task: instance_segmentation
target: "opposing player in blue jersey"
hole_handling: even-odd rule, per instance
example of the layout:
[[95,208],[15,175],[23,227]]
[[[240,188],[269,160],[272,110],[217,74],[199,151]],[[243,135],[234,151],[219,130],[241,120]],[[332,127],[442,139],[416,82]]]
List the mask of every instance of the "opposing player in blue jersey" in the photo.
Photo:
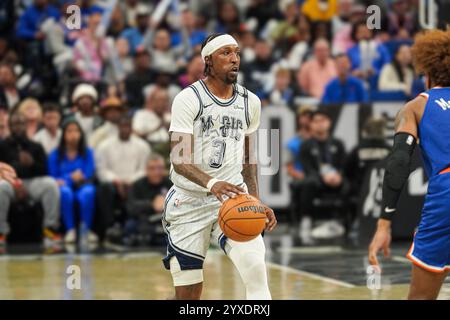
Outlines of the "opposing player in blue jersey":
[[410,173],[410,159],[416,144],[420,143],[425,169],[429,178],[429,184],[420,222],[407,257],[413,262],[411,283],[408,299],[436,299],[450,268],[450,31],[432,30],[417,36],[413,48],[414,63],[417,71],[425,75],[428,90],[406,104],[400,111],[396,118],[394,144],[391,154],[388,158],[383,186],[383,211],[378,222],[376,233],[369,248],[369,261],[371,265],[378,265],[377,254],[382,249],[385,256],[389,256],[389,249],[391,238],[391,218],[395,214],[397,202],[401,191]]

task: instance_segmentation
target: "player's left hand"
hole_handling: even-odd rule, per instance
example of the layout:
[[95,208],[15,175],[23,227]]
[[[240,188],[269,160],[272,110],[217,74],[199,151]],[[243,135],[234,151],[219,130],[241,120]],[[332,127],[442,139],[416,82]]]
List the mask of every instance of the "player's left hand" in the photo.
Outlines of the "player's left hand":
[[266,206],[265,205],[266,211],[266,215],[267,217],[265,231],[267,231],[269,232],[273,230],[277,224],[277,221],[274,212],[270,207]]

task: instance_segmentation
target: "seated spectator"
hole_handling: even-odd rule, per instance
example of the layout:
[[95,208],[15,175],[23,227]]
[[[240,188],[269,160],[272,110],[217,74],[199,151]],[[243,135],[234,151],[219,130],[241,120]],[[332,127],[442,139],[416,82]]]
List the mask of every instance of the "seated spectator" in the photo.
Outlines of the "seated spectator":
[[362,21],[353,25],[352,34],[352,38],[356,44],[348,50],[347,53],[351,61],[352,68],[351,66],[353,76],[369,81],[373,81],[377,79],[380,72],[383,66],[391,61],[391,59],[388,49],[381,43],[377,43],[374,39],[373,31],[368,28],[366,22]]
[[338,76],[336,78],[330,81],[325,88],[324,94],[322,98],[322,104],[327,104],[359,103],[365,103],[369,100],[367,91],[364,86],[364,82],[356,77],[351,76],[350,72],[351,66],[351,62],[346,54],[340,54],[335,58]]
[[57,71],[59,76],[63,76],[64,73],[69,66],[73,59],[73,46],[82,33],[81,30],[68,28],[68,24],[71,14],[68,8],[71,4],[67,2],[60,6],[60,19],[58,20],[51,18],[46,19],[42,25],[41,30],[44,34],[45,39],[44,44],[47,54],[53,57],[53,64]]
[[[345,190],[342,172],[346,155],[343,143],[339,139],[333,138],[330,134],[331,124],[331,120],[327,114],[317,110],[312,116],[310,125],[312,138],[302,143],[300,153],[300,161],[303,166],[305,174],[305,178],[303,182],[301,196],[301,208],[303,217],[313,217],[313,200],[317,197],[325,193],[336,194],[336,197],[342,197]],[[300,229],[301,238],[309,242],[312,236],[325,238],[342,235],[344,232],[343,226],[332,220],[315,230],[311,230],[311,218],[302,219],[303,224]]]
[[178,81],[178,82],[182,89],[187,87],[191,84],[199,80],[200,79],[204,78],[204,64],[203,60],[200,55],[194,55],[190,60],[187,66],[186,73],[183,74],[179,76]]
[[9,110],[12,110],[19,102],[24,95],[18,88],[16,84],[17,83],[17,79],[12,65],[6,64],[0,64],[0,105],[7,106]]
[[104,119],[104,123],[94,131],[92,135],[89,140],[89,144],[92,148],[96,149],[103,141],[112,136],[116,136],[118,133],[118,129],[117,125],[120,118],[126,111],[126,109],[118,98],[114,97],[104,99],[101,104],[99,112],[100,116]]
[[57,183],[53,178],[47,176],[46,156],[42,146],[28,139],[26,133],[26,122],[24,116],[18,113],[13,113],[9,119],[9,124],[11,132],[11,136],[0,142],[0,161],[8,164],[13,167],[17,174],[18,179],[12,184],[6,181],[0,181],[0,246],[4,246],[8,232],[7,215],[12,201],[28,199],[41,203],[44,211],[44,238],[46,246],[61,240],[60,235],[56,232],[59,226],[60,208],[60,196]]
[[10,135],[8,121],[9,123],[9,113],[7,109],[3,107],[0,107],[0,141],[4,140]]
[[136,112],[133,119],[133,129],[136,134],[151,143],[153,149],[158,148],[158,145],[168,143],[169,139],[168,130],[170,122],[170,112],[169,99],[167,90],[156,86],[149,94],[147,98],[145,108]]
[[270,34],[271,39],[273,40],[277,48],[280,47],[287,47],[289,43],[293,40],[297,33],[297,27],[296,23],[299,17],[299,7],[295,0],[285,0],[279,2],[279,10],[283,15],[282,19],[279,19]]
[[314,44],[314,57],[308,61],[304,63],[297,74],[297,83],[304,94],[319,99],[322,97],[326,84],[337,75],[335,63],[330,56],[330,48],[327,40],[323,39],[319,39]]
[[241,24],[240,17],[240,13],[238,8],[235,2],[230,0],[226,0],[217,2],[217,16],[216,23],[213,30],[217,33],[232,33],[240,31],[243,28]]
[[40,104],[37,99],[31,98],[27,98],[20,103],[17,108],[17,112],[24,116],[26,121],[26,131],[28,139],[32,139],[39,129],[42,123],[42,108]]
[[110,51],[111,49],[107,41],[106,37],[98,37],[96,31],[101,22],[102,14],[98,11],[94,11],[89,15],[87,28],[82,31],[82,34],[76,42],[73,51],[73,64],[79,75],[84,81],[94,82],[98,82],[102,80],[102,75],[105,67],[105,63],[109,58]]
[[57,21],[59,18],[59,11],[57,8],[50,4],[48,0],[34,0],[33,4],[27,8],[19,19],[17,27],[17,37],[24,40],[37,40],[39,41],[44,39],[44,33],[40,29],[41,24],[49,17],[53,17]]
[[56,179],[60,189],[61,197],[61,209],[66,231],[64,241],[67,243],[74,243],[77,238],[75,227],[75,203],[78,203],[82,231],[86,230],[87,234],[87,240],[90,242],[97,242],[98,238],[95,233],[91,230],[95,207],[95,194],[96,190],[94,184],[95,166],[93,150],[86,146],[84,134],[80,125],[76,121],[70,120],[63,125],[61,140],[59,146],[49,155],[48,162],[48,168],[50,175]]
[[417,14],[413,9],[409,1],[405,0],[394,0],[390,2],[391,10],[387,13],[388,17],[388,30],[391,35],[395,35],[399,34],[402,30],[406,31],[410,36],[417,28],[417,22],[415,18],[415,14]]
[[154,240],[156,228],[160,226],[161,216],[163,210],[165,197],[172,184],[167,176],[164,159],[157,154],[153,154],[149,159],[146,165],[146,176],[134,182],[130,189],[128,196],[127,203],[128,212],[127,221],[125,225],[125,244],[135,244],[137,240],[148,244]]
[[[305,177],[304,170],[300,160],[300,151],[303,141],[307,140],[311,137],[310,128],[310,123],[313,110],[307,107],[301,107],[297,116],[297,132],[295,136],[289,140],[286,146],[289,152],[286,163],[287,173],[291,179],[290,183],[290,187],[292,194],[291,199],[291,223],[297,225],[299,217],[302,213],[300,206],[301,192],[302,183]],[[301,227],[305,228],[305,223],[302,216],[301,218],[300,228],[299,231],[301,236],[304,233]],[[305,219],[310,221],[310,216]]]
[[129,106],[134,109],[141,108],[144,104],[144,97],[143,88],[148,85],[155,81],[156,74],[151,66],[151,57],[149,53],[145,50],[137,51],[134,57],[134,71],[126,77],[125,82],[125,88],[127,101]]
[[148,144],[140,138],[132,135],[131,117],[125,116],[120,119],[118,124],[119,132],[117,136],[110,137],[100,144],[96,152],[96,161],[98,177],[100,184],[98,191],[98,205],[101,221],[102,231],[113,226],[115,222],[114,209],[122,207],[120,205],[126,201],[128,190],[134,182],[145,175],[145,166],[151,150]]
[[[305,0],[305,1],[302,7],[302,13],[311,21],[312,27],[312,32],[313,38],[323,37],[330,41],[331,41],[331,21],[333,17],[337,15],[337,0]],[[325,32],[320,36],[320,26],[324,26],[322,27],[325,28]],[[328,37],[325,36],[327,33]]]
[[176,32],[172,32],[172,45],[181,45],[184,41],[187,46],[185,57],[192,56],[192,55],[196,48],[201,47],[202,42],[205,40],[208,34],[205,30],[199,28],[198,22],[198,18],[190,8],[189,8],[187,4],[179,6],[181,25],[180,31]]
[[334,18],[332,22],[333,34],[332,49],[333,47],[333,54],[345,53],[355,44],[352,35],[352,26],[362,20],[366,18],[366,7],[361,4],[355,3],[355,0],[339,0],[339,15]]
[[261,95],[264,91],[273,86],[274,80],[273,81],[272,67],[274,60],[271,53],[272,47],[267,41],[262,39],[258,39],[255,45],[255,58],[253,62],[247,65],[242,65],[242,71],[244,75],[244,84],[247,89],[253,92],[258,95]]
[[[170,34],[168,30],[164,28],[160,28],[154,31],[152,29],[145,37],[150,40],[144,40],[144,48],[150,52],[152,56],[153,66],[156,72],[163,72],[171,74],[176,74],[181,66],[181,62],[180,58],[184,52],[184,46],[172,47],[171,42]],[[146,44],[148,43],[152,44],[149,46]]]
[[302,23],[304,24],[299,26],[296,38],[296,42],[290,50],[287,56],[287,60],[288,68],[293,71],[295,70],[299,70],[306,59],[310,51],[310,39],[311,41],[310,27],[308,23]]
[[44,106],[43,117],[43,127],[34,135],[33,140],[38,143],[42,145],[47,155],[51,153],[58,145],[60,141],[62,132],[59,126],[61,119],[61,115],[60,110],[58,106],[54,104],[48,104]]
[[275,76],[275,85],[273,89],[265,94],[267,97],[267,103],[273,106],[277,106],[281,105],[291,107],[293,102],[294,92],[291,86],[291,74],[289,70],[281,68],[276,71]]
[[97,127],[100,126],[102,120],[96,113],[96,107],[98,96],[97,89],[96,91],[95,87],[89,84],[82,83],[77,86],[73,92],[71,99],[75,110],[74,114],[70,117],[77,121],[80,125],[87,140],[88,141]]
[[136,9],[136,15],[135,19],[136,25],[126,29],[121,33],[120,37],[126,39],[129,45],[131,54],[135,54],[142,45],[144,37],[148,30],[149,22],[148,24],[150,13],[150,8],[146,5],[139,3]]
[[302,181],[304,178],[304,172],[303,167],[300,160],[300,151],[302,143],[307,140],[311,137],[310,125],[311,119],[313,113],[312,109],[306,107],[301,108],[297,117],[297,132],[295,136],[289,140],[286,146],[289,152],[289,157],[287,163],[287,172],[290,177],[296,181]]
[[391,147],[386,141],[385,133],[386,125],[386,121],[382,118],[369,118],[363,127],[362,138],[358,144],[349,154],[346,160],[344,172],[346,176],[351,183],[351,190],[350,194],[359,195],[367,170],[371,168],[374,164],[383,159],[389,154]]
[[400,91],[404,93],[407,97],[411,97],[412,86],[414,79],[414,71],[412,65],[412,56],[410,47],[406,45],[401,45],[398,49],[392,62],[383,66],[379,79],[378,86],[379,91]]

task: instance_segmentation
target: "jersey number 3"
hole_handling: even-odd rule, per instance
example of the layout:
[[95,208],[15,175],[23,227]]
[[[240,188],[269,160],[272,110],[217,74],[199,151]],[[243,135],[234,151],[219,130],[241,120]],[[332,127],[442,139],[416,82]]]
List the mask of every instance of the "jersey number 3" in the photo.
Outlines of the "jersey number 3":
[[222,163],[224,158],[226,146],[226,142],[223,140],[217,139],[212,141],[212,149],[213,151],[211,156],[209,159],[209,166],[213,168],[218,168],[222,166]]

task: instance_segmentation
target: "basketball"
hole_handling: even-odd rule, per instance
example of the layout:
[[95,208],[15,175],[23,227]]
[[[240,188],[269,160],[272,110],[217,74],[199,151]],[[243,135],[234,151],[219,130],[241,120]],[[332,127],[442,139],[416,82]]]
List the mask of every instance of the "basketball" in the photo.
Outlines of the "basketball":
[[248,194],[241,194],[234,198],[230,198],[224,201],[219,211],[219,224],[225,236],[235,241],[243,242],[251,240],[257,237],[264,229],[266,222],[265,206],[256,198]]

